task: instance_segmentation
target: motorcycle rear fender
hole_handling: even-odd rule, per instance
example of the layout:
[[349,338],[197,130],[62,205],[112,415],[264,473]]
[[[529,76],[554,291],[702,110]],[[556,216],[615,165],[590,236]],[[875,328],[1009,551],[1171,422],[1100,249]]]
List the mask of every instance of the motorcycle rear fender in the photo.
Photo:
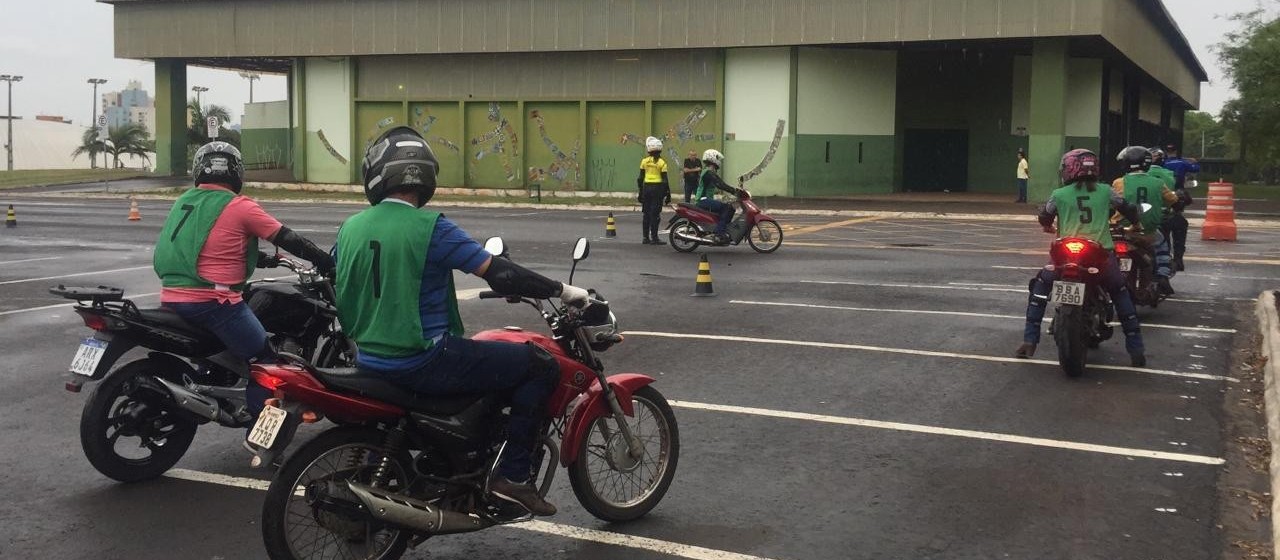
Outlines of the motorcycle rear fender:
[[[577,460],[579,450],[586,438],[593,422],[600,417],[612,414],[604,398],[604,392],[598,380],[584,393],[577,405],[570,411],[561,445],[560,461],[563,466],[567,467]],[[607,381],[617,396],[623,413],[628,416],[635,415],[631,397],[634,392],[654,382],[654,378],[642,374],[630,373],[610,375]]]
[[[139,344],[130,337],[107,331],[96,331],[93,338],[107,342],[107,347],[93,374],[88,379],[92,381],[99,381],[111,370],[120,357]],[[71,374],[76,378],[84,379],[82,375]]]
[[405,411],[397,406],[357,395],[335,392],[329,389],[307,371],[297,366],[255,364],[250,367],[252,379],[278,397],[282,397],[286,404],[290,402],[299,402],[339,423],[361,423],[392,420],[405,416]]

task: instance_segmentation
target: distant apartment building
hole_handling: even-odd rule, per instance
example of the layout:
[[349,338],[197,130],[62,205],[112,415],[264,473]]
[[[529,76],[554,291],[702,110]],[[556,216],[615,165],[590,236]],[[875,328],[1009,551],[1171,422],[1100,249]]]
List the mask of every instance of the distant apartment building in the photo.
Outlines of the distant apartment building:
[[135,124],[140,125],[147,129],[149,134],[154,138],[155,130],[155,118],[154,101],[142,87],[141,82],[131,80],[123,91],[103,93],[101,101],[101,108],[102,114],[106,115],[108,127],[118,127],[127,124]]

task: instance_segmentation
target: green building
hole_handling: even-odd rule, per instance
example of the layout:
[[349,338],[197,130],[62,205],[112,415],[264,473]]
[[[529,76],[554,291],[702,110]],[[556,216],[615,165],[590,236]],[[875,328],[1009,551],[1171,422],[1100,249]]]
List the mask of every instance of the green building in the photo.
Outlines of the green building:
[[388,125],[409,124],[425,134],[443,163],[441,184],[452,186],[620,191],[632,190],[646,135],[664,137],[673,168],[690,152],[716,147],[726,153],[726,177],[737,177],[773,154],[765,172],[749,184],[756,194],[819,196],[934,190],[1012,192],[1016,149],[1030,150],[1034,195],[1041,198],[1054,186],[1058,159],[1071,146],[1099,150],[1105,162],[1125,144],[1157,144],[1180,137],[1184,111],[1197,107],[1205,72],[1160,0],[461,0],[104,0],[114,5],[116,57],[155,60],[159,169],[184,174],[186,72],[189,65],[283,73],[290,77],[285,158],[297,181],[355,183],[364,145]]

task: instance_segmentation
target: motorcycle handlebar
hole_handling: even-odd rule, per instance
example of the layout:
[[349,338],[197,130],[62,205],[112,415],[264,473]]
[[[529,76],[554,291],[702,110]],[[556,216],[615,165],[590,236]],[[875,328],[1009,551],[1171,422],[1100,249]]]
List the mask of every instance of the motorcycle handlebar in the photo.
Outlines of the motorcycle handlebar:
[[498,292],[490,290],[479,292],[478,299],[502,299],[506,297],[506,296]]

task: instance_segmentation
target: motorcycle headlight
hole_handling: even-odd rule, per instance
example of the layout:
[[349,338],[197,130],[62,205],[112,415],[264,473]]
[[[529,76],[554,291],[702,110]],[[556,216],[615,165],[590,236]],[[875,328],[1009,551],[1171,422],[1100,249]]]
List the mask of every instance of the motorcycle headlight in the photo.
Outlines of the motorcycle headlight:
[[611,312],[607,312],[607,316],[597,324],[593,324],[584,325],[583,329],[593,351],[604,351],[611,347],[615,343],[615,338],[619,331],[617,320],[615,315]]

